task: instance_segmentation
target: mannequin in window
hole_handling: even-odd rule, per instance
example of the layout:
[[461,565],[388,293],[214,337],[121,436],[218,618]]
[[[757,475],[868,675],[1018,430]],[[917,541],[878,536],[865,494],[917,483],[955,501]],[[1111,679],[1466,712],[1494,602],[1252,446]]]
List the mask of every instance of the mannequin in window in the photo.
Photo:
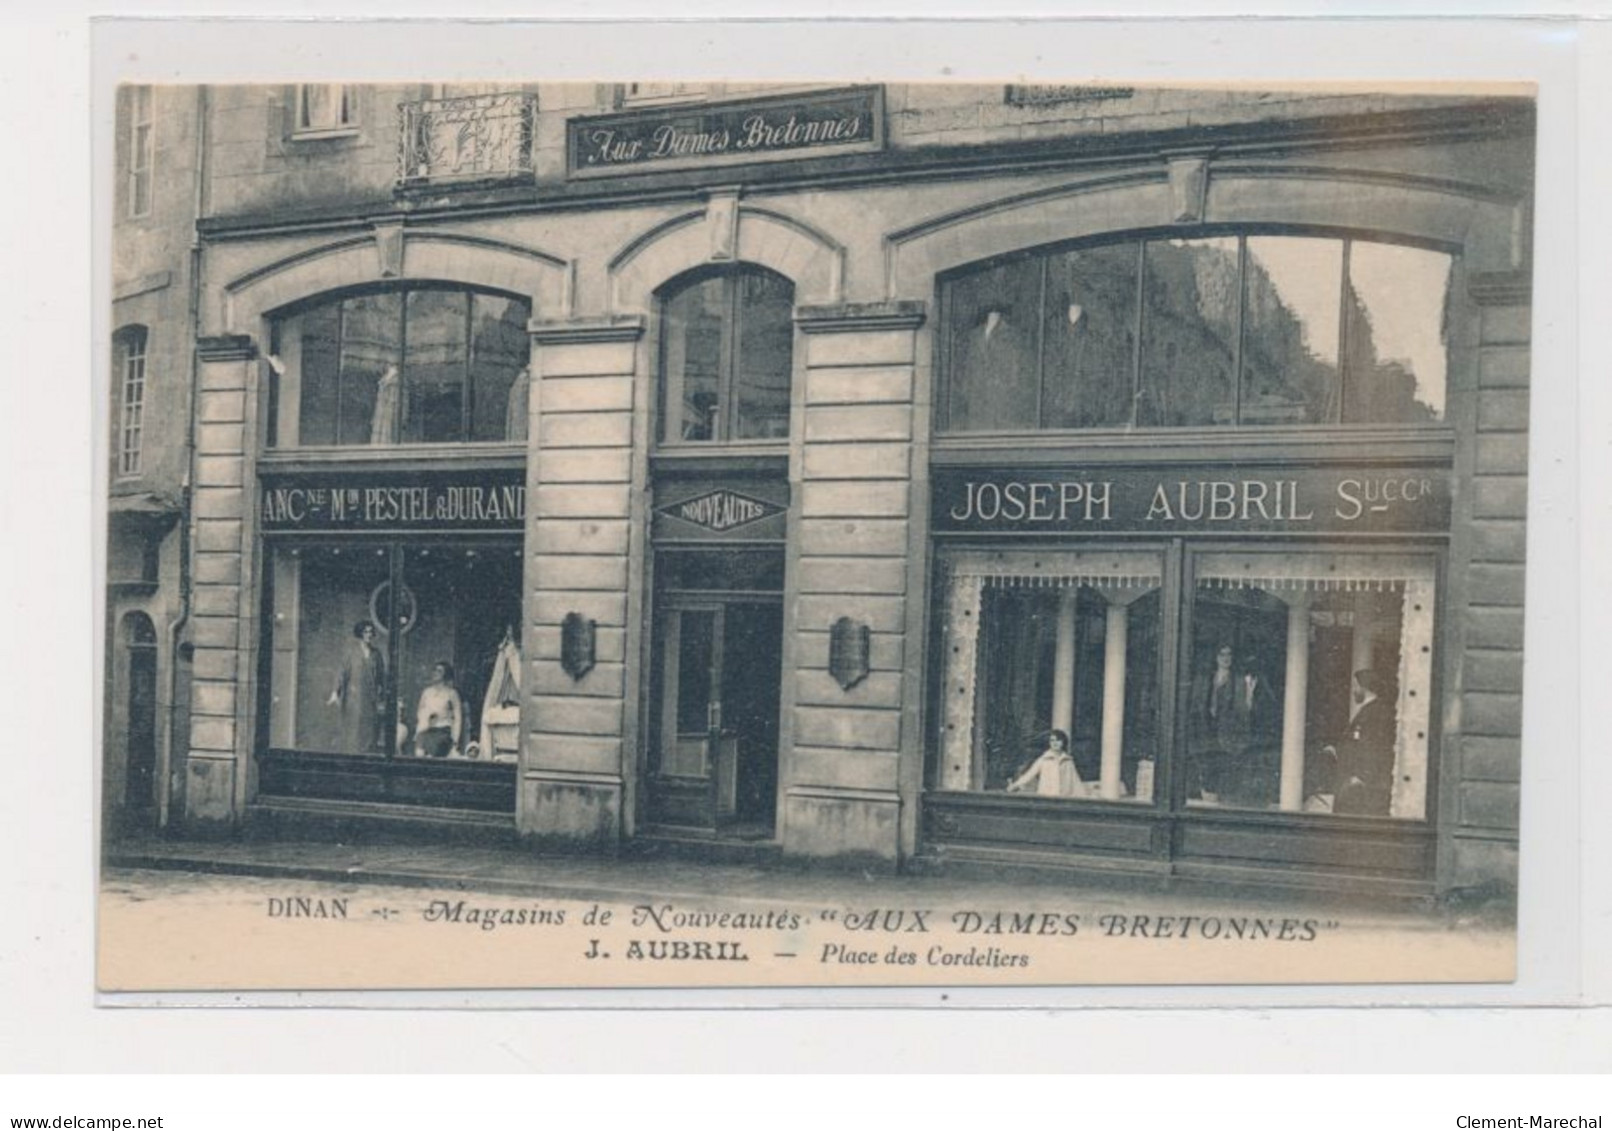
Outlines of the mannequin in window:
[[1274,752],[1278,762],[1280,757],[1281,702],[1270,682],[1261,672],[1254,655],[1244,656],[1237,668],[1238,674],[1234,681],[1230,717],[1223,731],[1229,756],[1227,772],[1221,788],[1237,792],[1239,803],[1261,804],[1274,800],[1273,786],[1275,778],[1269,755]]
[[386,680],[385,658],[377,643],[375,625],[366,620],[355,624],[352,631],[354,641],[347,649],[327,703],[341,710],[342,749],[349,753],[374,753],[381,745],[387,719],[384,689]]
[[1081,795],[1081,780],[1069,750],[1068,738],[1064,731],[1055,729],[1049,732],[1047,749],[1017,777],[1006,786],[1007,792],[1033,792],[1041,796],[1054,796],[1065,797]]
[[1337,740],[1323,749],[1323,755],[1332,757],[1335,763],[1333,812],[1340,814],[1386,816],[1390,810],[1397,725],[1395,705],[1387,698],[1388,680],[1380,671],[1368,668],[1354,672],[1351,711],[1348,724]]
[[440,758],[458,754],[464,715],[462,698],[454,684],[455,675],[452,665],[446,661],[439,661],[433,667],[433,680],[421,690],[416,710],[415,751],[418,756]]
[[1215,805],[1224,786],[1232,751],[1241,748],[1236,717],[1237,680],[1233,670],[1234,650],[1228,642],[1217,647],[1213,669],[1198,676],[1193,683],[1189,716],[1191,732],[1196,792],[1201,801]]

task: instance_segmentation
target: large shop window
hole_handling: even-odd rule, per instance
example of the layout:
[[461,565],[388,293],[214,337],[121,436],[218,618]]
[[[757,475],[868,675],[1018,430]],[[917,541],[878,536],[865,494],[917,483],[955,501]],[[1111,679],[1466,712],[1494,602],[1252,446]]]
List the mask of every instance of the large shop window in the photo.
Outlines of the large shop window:
[[[1259,551],[1191,554],[1182,593],[1170,591],[1162,550],[960,550],[943,554],[943,659],[938,786],[945,791],[1002,793],[1196,810],[1223,808],[1420,820],[1426,816],[1434,635],[1435,561],[1429,554]],[[1181,638],[1179,696],[1173,714],[1163,712],[1164,640]],[[1176,790],[1160,789],[1168,771]],[[1191,632],[1175,630],[1185,616]]]
[[661,294],[660,345],[661,399],[660,440],[667,444],[784,439],[789,434],[793,336],[793,286],[783,276],[758,268],[743,268],[682,283]]
[[1058,429],[1430,423],[1445,419],[1446,309],[1453,259],[1446,253],[1364,240],[1236,233],[1117,242],[1034,254],[970,269],[941,284],[946,376],[940,405],[941,429],[956,433]]
[[530,303],[512,296],[437,287],[418,287],[344,297],[305,308],[275,323],[271,364],[276,375],[270,442],[281,447],[354,446],[524,440],[527,426]]
[[376,757],[513,762],[518,751],[519,705],[520,550],[509,543],[417,545],[353,542],[278,546],[273,549],[268,640],[270,696],[268,739],[271,748],[312,753]]

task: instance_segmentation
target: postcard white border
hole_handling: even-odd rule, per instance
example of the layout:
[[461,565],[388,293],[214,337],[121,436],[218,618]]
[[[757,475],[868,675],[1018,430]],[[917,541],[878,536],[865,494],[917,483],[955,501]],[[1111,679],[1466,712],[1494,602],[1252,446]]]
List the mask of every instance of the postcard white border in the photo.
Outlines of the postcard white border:
[[[1078,74],[1139,80],[1532,80],[1540,85],[1540,150],[1527,627],[1519,977],[1514,986],[1035,991],[1035,1006],[1116,1006],[1085,1018],[1084,1028],[1129,1032],[1155,1022],[1175,1056],[1216,1043],[1203,1032],[1241,1030],[1274,1053],[1319,1055],[1329,1025],[1379,1028],[1383,1013],[1308,1007],[1407,1004],[1463,1008],[1429,1015],[1415,1050],[1438,1028],[1439,1052],[1466,1050],[1466,1068],[1497,1056],[1529,1061],[1544,1045],[1503,1048],[1491,1025],[1523,1017],[1477,1005],[1572,1007],[1612,997],[1606,963],[1589,961],[1608,932],[1608,823],[1591,806],[1612,794],[1612,760],[1592,758],[1589,723],[1605,715],[1594,694],[1577,695],[1581,660],[1608,626],[1606,597],[1578,584],[1604,556],[1606,503],[1579,485],[1606,481],[1607,391],[1573,374],[1605,371],[1605,329],[1596,344],[1578,337],[1603,321],[1608,288],[1579,265],[1608,262],[1603,218],[1576,208],[1608,172],[1578,109],[1609,104],[1612,35],[1582,22],[1395,20],[1385,27],[1357,21],[1319,27],[1282,21],[1100,23],[1034,27],[990,22],[896,24],[882,46],[872,23],[813,24],[810,36],[773,36],[773,54],[746,41],[780,29],[767,24],[710,27],[434,25],[432,77],[515,75],[581,79],[718,73],[810,78],[1058,79]],[[196,1014],[90,1011],[93,790],[99,680],[84,677],[98,655],[95,619],[83,600],[102,576],[90,553],[98,517],[65,522],[63,502],[91,499],[100,489],[86,437],[105,398],[106,228],[86,247],[83,216],[111,214],[88,194],[93,162],[111,152],[106,99],[95,103],[98,148],[91,154],[76,127],[91,111],[82,73],[90,39],[81,10],[42,24],[58,36],[20,35],[5,52],[25,84],[7,107],[29,165],[12,218],[32,236],[11,279],[11,310],[31,311],[19,372],[53,377],[15,384],[6,418],[10,529],[24,532],[25,556],[6,563],[7,591],[43,595],[14,608],[7,650],[8,683],[26,704],[68,698],[52,729],[34,725],[6,761],[5,828],[20,852],[5,871],[6,901],[23,909],[26,980],[5,987],[8,1013],[49,1019],[28,1059],[77,1050],[102,1066],[169,1064],[174,1047],[107,1039],[112,1030],[172,1030],[198,1064],[231,1062]],[[177,40],[169,23],[98,25],[95,85],[103,95],[113,81],[235,81],[326,77],[376,79],[423,75],[415,26],[396,22],[280,26],[229,21],[190,28]],[[258,1011],[251,1025],[271,1029],[273,1055],[287,1068],[337,1051],[349,1064],[467,1066],[480,1039],[454,1044],[465,1015],[418,1015],[410,1022],[432,1039],[395,1041],[387,1015]],[[700,1005],[940,1004],[932,991],[812,991],[701,991]],[[514,994],[508,1005],[657,1006],[653,994]],[[945,1005],[1027,1005],[1023,991],[953,991]],[[37,422],[59,419],[64,401],[85,415],[44,452]],[[768,1030],[790,1013],[724,1016],[738,1029]],[[602,1014],[568,1015],[564,1028],[595,1034]],[[382,1004],[368,994],[319,996],[320,1005]],[[486,1005],[486,995],[448,994],[431,1005]],[[651,50],[699,62],[699,68],[656,66]],[[1381,1058],[1382,1047],[1353,1042],[1355,1063]],[[1274,1005],[1282,1025],[1248,1026]],[[646,1023],[657,1032],[687,1024],[668,1017]],[[91,373],[91,396],[64,396]],[[523,1028],[522,1017],[505,1016],[487,1028]],[[392,2],[384,10],[422,12],[425,4]],[[310,999],[287,994],[263,1002],[300,1005]],[[428,1004],[411,993],[389,1004]],[[927,1032],[939,1017],[909,1022]]]

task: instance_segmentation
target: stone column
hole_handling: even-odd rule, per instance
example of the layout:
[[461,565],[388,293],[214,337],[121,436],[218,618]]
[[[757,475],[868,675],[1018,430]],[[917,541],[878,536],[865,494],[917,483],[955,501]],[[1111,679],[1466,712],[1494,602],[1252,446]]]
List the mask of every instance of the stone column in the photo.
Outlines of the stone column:
[[[922,758],[916,711],[918,646],[909,636],[910,563],[923,560],[913,549],[913,462],[915,337],[925,317],[920,303],[897,302],[805,307],[796,314],[804,348],[804,425],[791,475],[798,476],[792,581],[786,631],[793,633],[793,669],[785,672],[787,714],[782,726],[783,848],[788,855],[838,858],[893,864],[901,853],[902,757]],[[830,628],[842,616],[870,628],[869,674],[846,689],[828,673]]]
[[[526,670],[523,693],[518,829],[528,841],[557,848],[608,849],[618,845],[628,821],[627,774],[637,673],[629,658],[635,578],[641,574],[643,553],[634,519],[635,409],[641,317],[534,323],[528,469],[523,648]],[[578,674],[561,666],[561,625],[571,612],[595,624],[592,667]]]
[[256,346],[247,335],[229,335],[197,339],[198,385],[196,395],[190,638],[194,648],[190,740],[185,769],[185,828],[196,834],[232,830],[242,814],[248,786],[250,714],[247,680],[252,670],[249,646],[254,590],[248,583],[252,524],[246,474],[255,382]]

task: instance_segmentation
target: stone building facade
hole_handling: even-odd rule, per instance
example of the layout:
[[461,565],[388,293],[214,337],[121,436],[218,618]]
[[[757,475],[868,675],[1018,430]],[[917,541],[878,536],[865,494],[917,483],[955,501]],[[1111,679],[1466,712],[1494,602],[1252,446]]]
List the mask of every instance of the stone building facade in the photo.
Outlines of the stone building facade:
[[318,822],[526,840],[538,852],[674,845],[839,862],[1115,870],[1418,893],[1514,883],[1517,848],[1533,113],[1526,99],[1115,88],[897,85],[793,88],[571,84],[518,87],[220,87],[207,92],[189,565],[194,677],[182,809],[193,832]]

